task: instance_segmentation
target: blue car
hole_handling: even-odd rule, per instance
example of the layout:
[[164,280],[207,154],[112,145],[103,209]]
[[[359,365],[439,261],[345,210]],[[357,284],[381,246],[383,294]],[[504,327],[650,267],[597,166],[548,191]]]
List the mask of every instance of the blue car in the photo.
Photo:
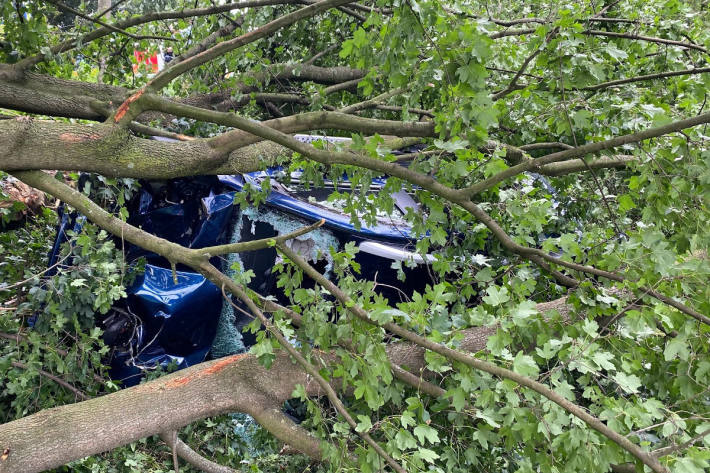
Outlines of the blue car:
[[[196,248],[277,236],[324,219],[322,228],[287,243],[325,274],[330,275],[330,247],[340,251],[346,243],[352,242],[360,249],[355,258],[361,267],[360,277],[378,282],[377,290],[394,302],[432,282],[427,266],[434,256],[414,253],[416,240],[404,217],[408,210],[419,211],[419,206],[412,196],[403,191],[392,194],[396,209],[391,214],[378,216],[375,224],[356,228],[347,214],[327,198],[335,189],[332,182],[326,181],[324,187],[308,190],[299,185],[299,173],[291,173],[287,184],[283,184],[283,168],[274,168],[264,171],[238,175],[207,176],[156,182],[144,182],[138,195],[127,204],[130,213],[129,222],[151,233],[190,248]],[[220,290],[201,275],[187,268],[177,268],[177,285],[168,261],[137,247],[128,247],[127,261],[145,260],[145,271],[127,291],[128,296],[99,321],[104,331],[104,340],[113,349],[110,357],[111,377],[127,386],[138,383],[146,369],[174,364],[182,368],[198,363],[209,357],[220,357],[246,350],[254,341],[254,336],[242,330],[251,320],[224,300]],[[215,261],[227,274],[238,262],[242,271],[252,270],[255,275],[249,287],[264,296],[275,295],[283,302],[287,302],[279,293],[272,269],[279,257],[273,247],[261,250],[230,255]],[[258,189],[266,179],[270,180],[271,191],[261,206],[241,208],[235,204],[235,194],[244,191],[246,184]],[[406,288],[398,279],[393,262],[410,262],[403,266],[407,276]],[[65,241],[64,230],[77,224],[65,214],[57,242]],[[372,192],[382,191],[387,178],[372,180]],[[323,138],[306,135],[295,135],[301,142]],[[348,189],[349,183],[345,180],[338,183],[338,190]],[[330,141],[344,140],[340,138],[325,138]]]

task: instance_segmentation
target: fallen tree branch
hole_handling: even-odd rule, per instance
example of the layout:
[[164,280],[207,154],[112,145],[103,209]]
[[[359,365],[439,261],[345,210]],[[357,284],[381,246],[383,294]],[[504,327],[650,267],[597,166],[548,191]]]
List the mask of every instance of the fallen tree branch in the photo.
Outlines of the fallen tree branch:
[[[38,73],[26,72],[20,82],[1,77],[8,66],[0,64],[0,107],[37,114],[102,121],[109,116],[114,106],[124,101],[131,93],[131,89],[105,84],[100,84],[57,78]],[[345,67],[323,67],[293,63],[291,64],[274,64],[257,71],[249,71],[239,76],[237,83],[234,87],[207,93],[196,94],[182,99],[167,99],[203,108],[223,110],[233,105],[232,98],[235,94],[248,94],[257,91],[256,85],[269,81],[311,81],[321,84],[337,84],[325,88],[325,95],[341,90],[355,87],[366,72]],[[145,113],[137,119],[143,123],[165,118]]]
[[362,110],[380,105],[384,101],[392,97],[401,94],[406,90],[403,88],[397,88],[392,90],[385,92],[371,99],[370,99],[344,107],[338,110],[339,113],[350,114]]
[[178,429],[196,420],[230,412],[245,412],[280,440],[317,459],[321,457],[320,442],[282,413],[280,409],[281,403],[289,398],[297,384],[309,385],[306,374],[294,366],[285,353],[276,359],[269,370],[265,370],[252,355],[238,355],[200,364],[150,382],[103,396],[41,412],[4,424],[0,425],[0,451],[8,449],[10,454],[0,465],[0,473],[34,473],[57,467],[76,459],[109,450],[151,435]]
[[640,132],[620,136],[607,140],[590,143],[570,149],[550,154],[518,164],[507,169],[485,180],[479,182],[462,190],[469,197],[491,188],[502,181],[526,171],[535,170],[546,164],[582,157],[588,154],[592,154],[600,151],[665,135],[703,124],[710,123],[710,112],[694,117],[673,122],[659,127],[649,128]]
[[273,246],[298,237],[313,231],[324,224],[326,220],[322,219],[311,225],[299,229],[293,232],[286,234],[268,238],[234,243],[196,249],[198,253],[203,255],[208,258],[215,256],[231,253],[237,253],[247,251],[252,251]]
[[645,81],[685,75],[692,75],[697,74],[710,73],[710,67],[703,68],[697,68],[679,71],[675,71],[652,74],[638,76],[625,79],[614,80],[580,88],[579,90],[583,90],[594,91],[626,84],[636,82]]
[[453,361],[457,361],[473,368],[517,383],[534,391],[558,405],[571,414],[583,421],[589,426],[614,442],[657,473],[667,473],[668,471],[659,461],[623,436],[611,429],[599,419],[595,417],[579,406],[571,402],[545,385],[527,377],[485,361],[475,358],[432,341],[401,327],[394,323],[380,323],[373,320],[357,303],[303,259],[285,245],[278,245],[278,250],[287,257],[320,285],[326,289],[350,312],[362,321],[375,326],[379,326],[408,341],[439,354]]

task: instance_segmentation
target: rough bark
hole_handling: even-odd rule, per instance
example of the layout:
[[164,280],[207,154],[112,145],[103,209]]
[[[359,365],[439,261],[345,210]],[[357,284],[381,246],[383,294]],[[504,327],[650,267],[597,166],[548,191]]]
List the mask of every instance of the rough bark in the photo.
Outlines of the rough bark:
[[5,151],[0,157],[0,169],[7,171],[35,169],[70,170],[81,170],[99,173],[108,176],[120,176],[153,179],[164,179],[190,175],[215,173],[218,168],[220,172],[249,172],[259,169],[279,155],[284,148],[267,142],[258,143],[226,154],[216,151],[204,140],[174,143],[144,139],[131,135],[127,130],[104,124],[77,124],[26,119],[0,120],[0,139],[5,145]]
[[[33,72],[26,72],[16,80],[3,76],[2,71],[8,67],[0,64],[0,107],[29,113],[100,121],[106,118],[105,109],[118,106],[133,92],[129,89],[105,84],[91,83],[58,78]],[[214,92],[194,95],[177,101],[198,107],[228,110],[244,104],[237,100],[231,100],[235,95],[252,93],[259,88],[259,84],[275,81],[295,81],[302,82],[311,81],[323,84],[336,84],[361,79],[366,72],[346,67],[325,67],[297,64],[275,64],[257,72],[246,73],[242,75],[243,80],[233,88]],[[143,120],[155,119],[155,114],[144,114]]]
[[[166,179],[191,175],[243,173],[262,169],[290,151],[280,145],[239,130],[227,133],[219,139],[201,139],[179,142],[165,142],[139,138],[122,128],[106,124],[82,124],[37,120],[26,117],[0,121],[0,141],[5,144],[5,153],[0,156],[0,169],[7,171],[51,169],[56,170],[80,170],[114,177],[118,176],[151,179]],[[264,122],[266,126],[290,133],[328,127],[347,130],[408,136],[426,136],[433,133],[433,125],[425,122],[404,123],[393,121],[369,119],[330,112],[313,112]],[[186,110],[199,114],[215,114],[221,116],[223,124],[238,124],[236,115],[210,111],[184,105],[172,104],[168,110]],[[222,145],[229,142],[228,148]]]
[[102,84],[98,84],[60,79],[36,73],[25,73],[20,80],[9,80],[0,76],[0,107],[30,113],[53,116],[94,120],[104,120],[104,115],[97,106],[101,104],[120,104],[129,94],[128,89]]
[[0,426],[0,451],[10,450],[7,458],[0,462],[0,472],[37,472],[56,467],[78,458],[108,450],[153,434],[177,429],[197,419],[229,412],[240,411],[251,415],[280,439],[314,457],[319,457],[318,444],[300,428],[278,413],[281,403],[289,398],[296,384],[303,384],[313,389],[308,379],[286,356],[280,355],[269,370],[264,369],[252,355],[236,355],[189,368],[151,382],[101,397],[44,411]]

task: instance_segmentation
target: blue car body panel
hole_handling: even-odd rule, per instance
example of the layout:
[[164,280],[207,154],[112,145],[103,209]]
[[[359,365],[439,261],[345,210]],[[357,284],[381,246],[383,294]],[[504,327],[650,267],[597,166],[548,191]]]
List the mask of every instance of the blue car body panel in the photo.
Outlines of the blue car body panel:
[[[127,289],[128,297],[120,302],[112,312],[103,317],[105,333],[115,341],[109,361],[111,377],[129,387],[139,382],[145,369],[173,364],[183,368],[203,361],[210,351],[224,303],[221,291],[200,274],[178,266],[176,284],[169,264],[164,258],[128,244],[126,258],[130,262],[142,257],[146,259],[145,272]],[[242,191],[246,182],[254,186],[283,171],[277,167],[266,171],[239,175],[178,179],[157,185],[144,183],[138,195],[128,203],[130,214],[128,222],[156,235],[190,248],[199,248],[227,243],[234,220],[240,212],[234,203],[234,193]],[[376,240],[401,246],[412,245],[411,229],[405,225],[381,223],[355,228],[348,216],[297,198],[276,188],[269,194],[264,205],[293,219],[300,225],[322,219],[340,242]],[[56,263],[60,244],[68,239],[66,229],[80,231],[84,217],[60,213],[60,224],[56,242],[50,256],[50,264]],[[364,271],[362,276],[388,270],[391,262],[365,254],[363,261],[375,266]],[[265,293],[276,286],[263,285]],[[213,262],[220,265],[216,257]],[[252,231],[252,237],[259,237]]]
[[[381,223],[370,225],[363,224],[359,229],[353,225],[349,216],[305,201],[283,192],[272,190],[266,198],[265,204],[312,222],[325,218],[325,226],[333,229],[352,234],[361,238],[388,240],[395,242],[406,243],[410,242],[412,238],[410,227],[402,225]],[[262,179],[271,179],[274,174],[281,172],[281,168],[273,168],[266,171],[257,172],[240,175],[219,175],[219,181],[236,191],[242,191],[246,183],[260,190]],[[384,184],[384,181],[373,180],[373,183]]]

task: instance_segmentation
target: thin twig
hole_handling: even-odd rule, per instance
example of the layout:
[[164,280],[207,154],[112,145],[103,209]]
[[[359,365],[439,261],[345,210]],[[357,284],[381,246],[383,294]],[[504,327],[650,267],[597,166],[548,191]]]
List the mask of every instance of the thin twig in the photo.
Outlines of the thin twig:
[[317,229],[325,224],[325,218],[320,220],[308,226],[296,230],[287,234],[261,239],[227,244],[197,249],[196,252],[205,256],[210,257],[231,253],[236,253],[248,251],[252,251],[267,248],[301,236]]
[[15,288],[20,287],[28,283],[59,266],[70,256],[73,254],[69,253],[54,264],[40,272],[35,274],[28,278],[8,286],[0,286],[0,291],[8,291]]
[[[80,400],[84,401],[89,399],[90,397],[81,390],[64,380],[42,369],[37,369],[38,373],[43,376],[53,381],[63,387],[74,393]],[[30,371],[31,367],[24,363],[15,361],[11,361],[11,365],[16,368]]]
[[695,437],[679,445],[670,446],[658,449],[651,452],[656,458],[660,458],[685,449],[691,446],[702,439],[710,434],[710,427],[699,434]]
[[69,6],[58,0],[45,0],[49,3],[53,4],[58,8],[74,14],[75,15],[102,26],[111,30],[129,37],[135,40],[151,39],[169,41],[175,41],[175,38],[150,35],[136,35],[110,24],[104,22],[97,18],[92,17],[84,13]]
[[710,72],[710,67],[703,68],[698,68],[679,71],[675,71],[652,74],[645,75],[624,79],[615,80],[601,83],[595,85],[583,87],[578,90],[585,90],[594,91],[602,89],[630,83],[664,78],[685,75],[690,75],[708,73]]
[[108,13],[115,9],[127,0],[118,0],[114,2],[113,1],[111,5],[105,9],[97,14],[97,15],[92,18],[95,20],[97,20],[101,18]]

